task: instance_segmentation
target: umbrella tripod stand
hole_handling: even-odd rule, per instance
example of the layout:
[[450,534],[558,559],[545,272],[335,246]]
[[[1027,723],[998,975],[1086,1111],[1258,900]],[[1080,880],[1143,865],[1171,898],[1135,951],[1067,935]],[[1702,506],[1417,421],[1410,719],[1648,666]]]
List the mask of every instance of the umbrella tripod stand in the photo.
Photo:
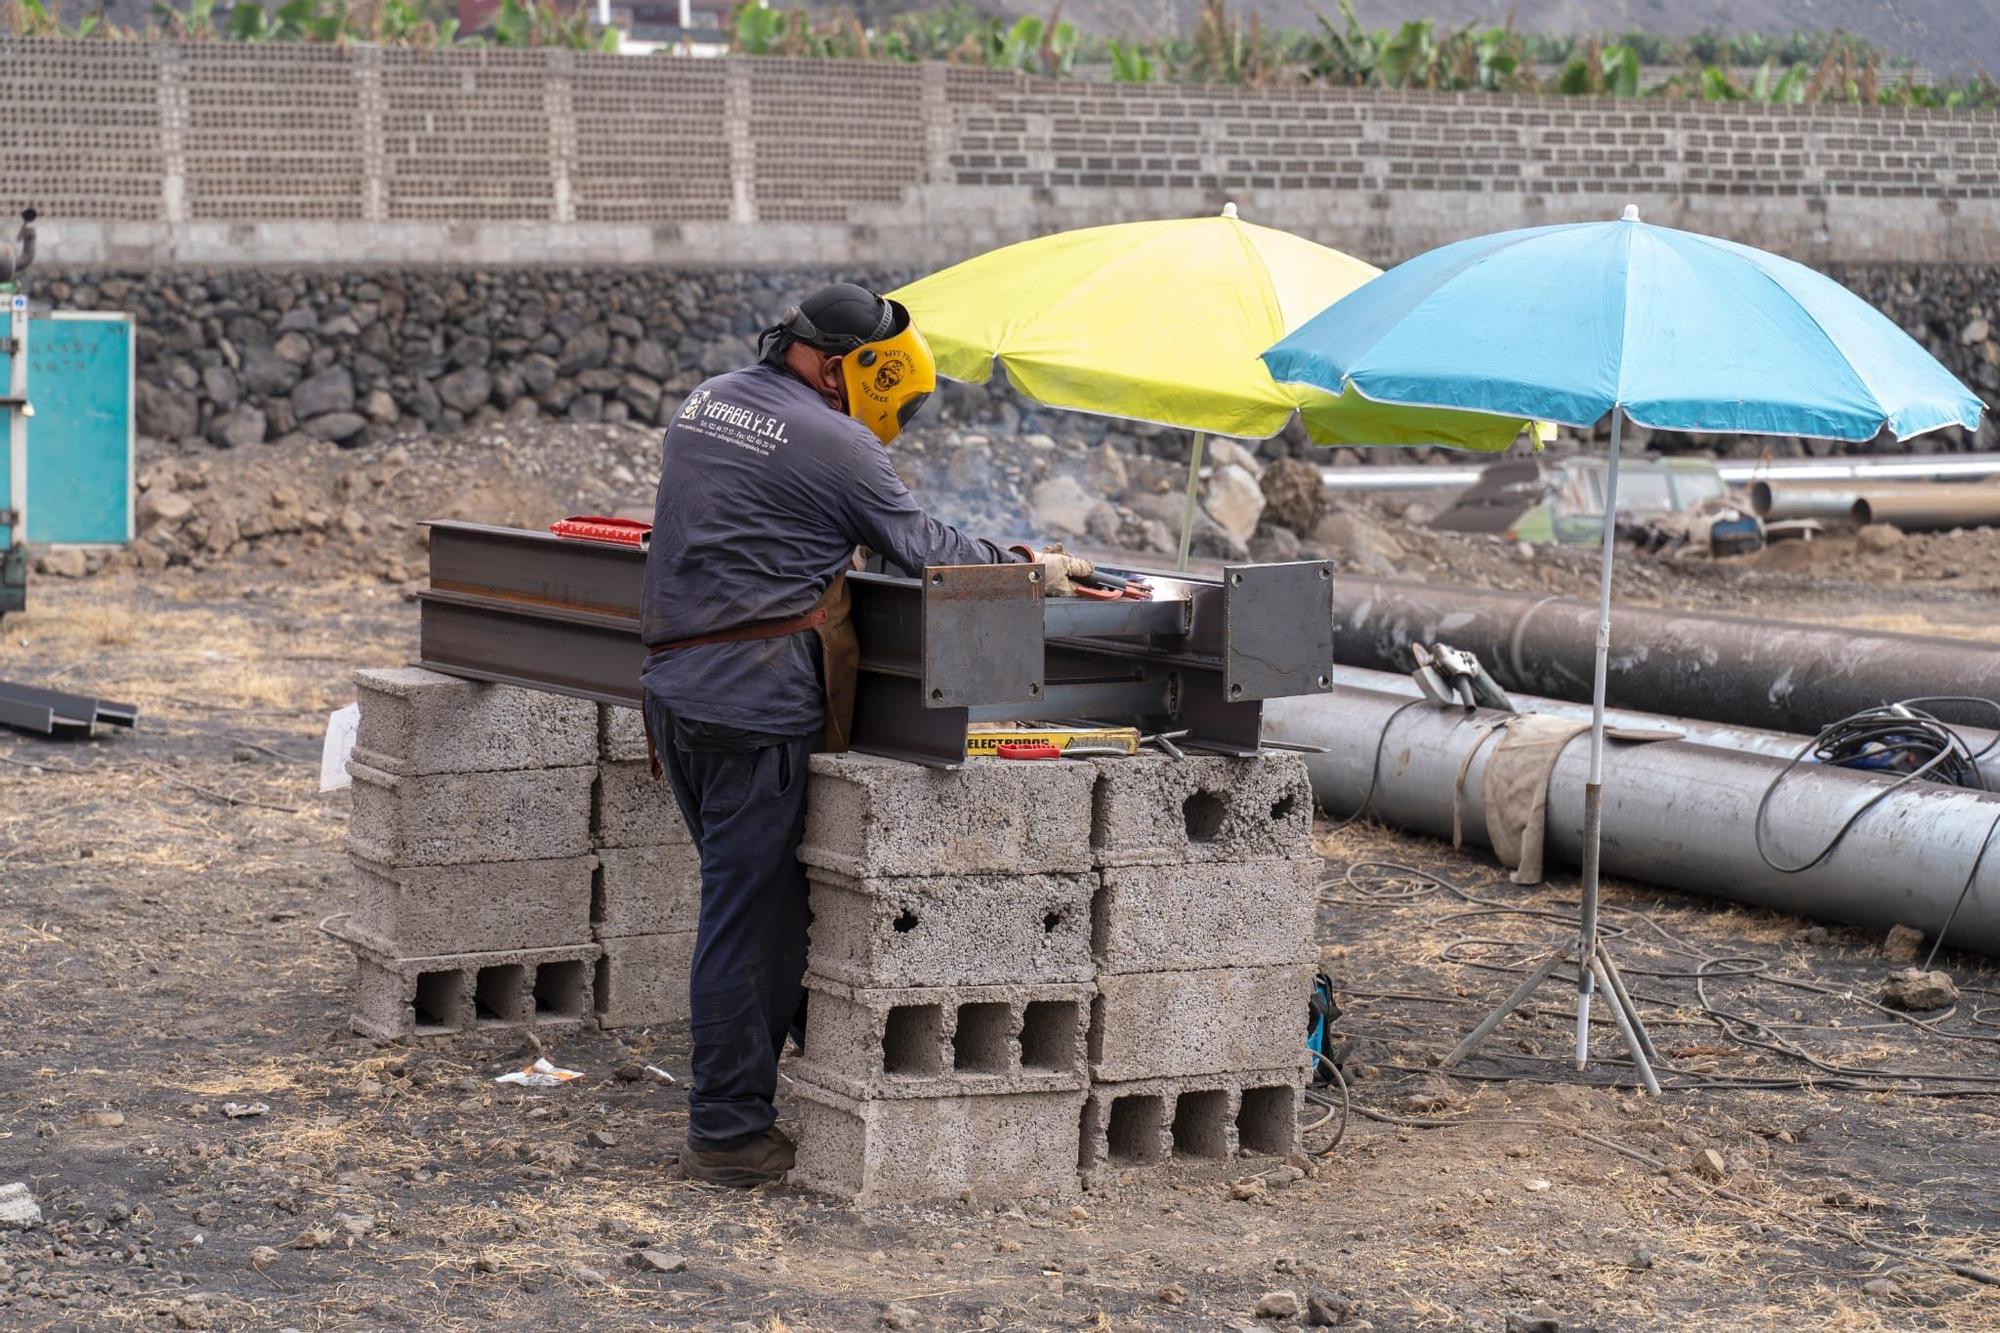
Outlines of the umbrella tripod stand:
[[1606,686],[1622,409],[1614,406],[1605,495],[1598,627],[1596,632],[1589,775],[1585,789],[1580,929],[1577,941],[1559,944],[1439,1065],[1447,1069],[1463,1060],[1567,961],[1577,963],[1576,1069],[1585,1069],[1589,1055],[1589,1007],[1594,988],[1604,991],[1617,1027],[1647,1093],[1658,1095],[1661,1090],[1652,1066],[1660,1060],[1619,972],[1597,936]]

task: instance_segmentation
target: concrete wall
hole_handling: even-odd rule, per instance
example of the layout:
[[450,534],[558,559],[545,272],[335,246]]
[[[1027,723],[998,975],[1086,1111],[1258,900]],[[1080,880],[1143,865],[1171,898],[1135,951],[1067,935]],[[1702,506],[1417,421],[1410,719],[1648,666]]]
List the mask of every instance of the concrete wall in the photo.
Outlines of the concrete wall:
[[0,208],[34,204],[47,214],[47,254],[65,264],[414,264],[935,265],[1047,230],[1135,218],[1211,212],[1233,198],[1247,218],[1285,227],[1385,264],[1468,233],[1609,215],[1636,201],[1652,220],[1724,234],[1817,263],[1853,261],[1975,262],[2000,253],[2000,116],[1975,114],[1507,97],[1079,84],[947,66],[742,59],[699,61],[550,52],[0,39]]

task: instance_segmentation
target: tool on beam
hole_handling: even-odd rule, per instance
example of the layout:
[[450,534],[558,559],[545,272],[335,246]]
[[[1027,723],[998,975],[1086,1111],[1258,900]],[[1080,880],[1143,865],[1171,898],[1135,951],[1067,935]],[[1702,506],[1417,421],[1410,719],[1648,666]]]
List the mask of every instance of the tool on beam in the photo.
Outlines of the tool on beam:
[[1421,642],[1411,645],[1412,656],[1418,665],[1411,675],[1424,695],[1442,709],[1458,705],[1468,714],[1480,707],[1512,713],[1517,711],[1510,700],[1473,653],[1440,643],[1427,648]]

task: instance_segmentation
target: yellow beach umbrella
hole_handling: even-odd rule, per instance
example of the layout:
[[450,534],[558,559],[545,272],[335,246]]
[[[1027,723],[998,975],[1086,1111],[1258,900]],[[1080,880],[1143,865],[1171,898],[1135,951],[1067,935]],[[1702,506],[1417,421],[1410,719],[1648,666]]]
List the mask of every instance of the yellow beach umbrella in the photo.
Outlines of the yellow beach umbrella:
[[1195,437],[1179,557],[1185,568],[1204,435],[1262,439],[1279,433],[1296,412],[1316,444],[1439,445],[1490,452],[1507,449],[1529,422],[1474,413],[1390,405],[1272,380],[1258,356],[1282,337],[1380,272],[1373,265],[1283,231],[1243,222],[1231,204],[1217,217],[1127,223],[1063,232],[996,249],[907,285],[890,295],[907,305],[934,353],[941,376],[983,384],[998,361],[1017,390],[1038,403],[1194,431]]

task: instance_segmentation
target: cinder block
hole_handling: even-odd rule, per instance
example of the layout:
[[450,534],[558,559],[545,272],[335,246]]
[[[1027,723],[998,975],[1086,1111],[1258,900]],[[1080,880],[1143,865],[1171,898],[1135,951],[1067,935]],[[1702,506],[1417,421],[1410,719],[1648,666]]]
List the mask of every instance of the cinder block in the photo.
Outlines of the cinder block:
[[596,760],[596,704],[539,690],[460,679],[420,668],[362,669],[353,673],[362,714],[353,757],[382,772],[403,775],[499,771],[587,765]]
[[697,933],[691,929],[647,935],[621,936],[604,940],[596,974],[596,1013],[599,1026],[606,1029],[686,1021],[689,1010],[689,978]]
[[1028,982],[1087,982],[1095,976],[1091,955],[1091,902],[1097,878],[1089,874],[912,876],[858,879],[815,868],[810,873],[812,922],[809,967],[820,976],[862,987],[963,986]]
[[880,757],[851,753],[813,756],[805,830],[798,858],[809,865],[856,877],[1077,872],[1092,869],[1088,814],[1094,771],[1086,761],[1023,762],[978,758],[948,772]]
[[861,989],[809,974],[806,1040],[798,1076],[850,1097],[902,1098],[1081,1089],[1088,1082],[1084,1046],[1092,994],[1089,984],[1071,984]]
[[1078,1192],[1078,1133],[1084,1094],[1082,1090],[863,1101],[799,1080],[793,1086],[798,1133],[798,1159],[792,1181],[869,1206],[969,1198],[1009,1202],[1028,1197],[1069,1195]]
[[649,757],[643,714],[639,709],[613,705],[599,704],[598,709],[598,759],[611,762],[646,761]]
[[1126,973],[1311,962],[1316,956],[1316,888],[1322,867],[1316,858],[1268,858],[1259,860],[1106,868],[1092,906],[1092,952],[1102,973]]
[[593,837],[598,848],[644,847],[691,843],[691,836],[666,780],[652,778],[648,762],[643,758],[635,761],[600,762],[591,804]]
[[583,1025],[592,1018],[593,966],[600,952],[594,943],[556,948],[473,952],[410,958],[387,957],[356,943],[357,988],[352,1027],[361,1034],[386,1041],[415,1036],[463,1033],[477,1029],[559,1028]]
[[1296,1149],[1304,1073],[1298,1067],[1273,1070],[1092,1084],[1081,1121],[1079,1163],[1087,1181],[1102,1169],[1159,1164],[1177,1158],[1229,1158],[1239,1151],[1283,1155]]
[[1306,965],[1207,969],[1100,976],[1092,1009],[1088,1046],[1091,1077],[1102,1082],[1302,1066],[1313,967]]
[[694,930],[699,914],[701,887],[699,853],[690,843],[652,847],[608,848],[598,851],[599,866],[589,909],[591,929],[598,939]]
[[353,779],[348,846],[354,856],[379,865],[405,867],[555,859],[586,855],[590,847],[590,792],[597,771],[592,766],[408,776],[390,774],[354,760],[347,767]]
[[589,942],[593,857],[465,865],[387,867],[360,860],[354,862],[359,893],[344,933],[365,941],[385,955],[402,957],[543,947]]
[[1294,754],[1270,754],[1248,759],[1191,755],[1182,759],[1142,752],[1135,756],[1094,760],[1098,777],[1093,797],[1092,844],[1097,866],[1116,866],[1312,856],[1311,831],[1313,800],[1304,763]]

